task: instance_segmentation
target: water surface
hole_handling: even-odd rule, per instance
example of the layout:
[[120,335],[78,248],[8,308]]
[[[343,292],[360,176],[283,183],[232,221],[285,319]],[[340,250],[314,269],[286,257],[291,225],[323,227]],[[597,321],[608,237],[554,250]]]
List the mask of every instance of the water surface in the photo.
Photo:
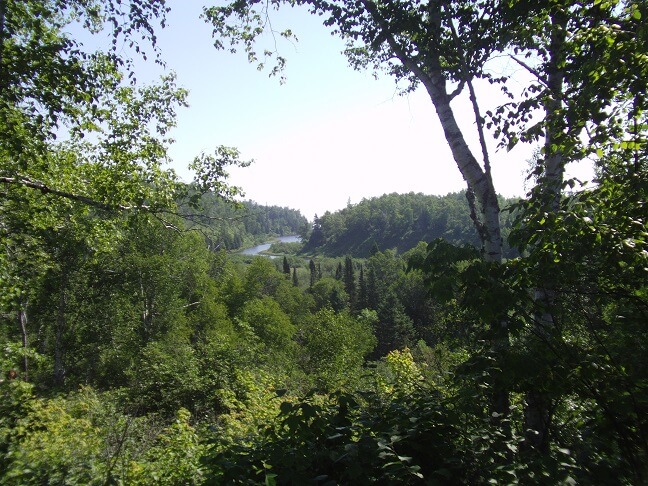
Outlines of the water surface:
[[273,243],[278,242],[284,242],[286,243],[299,242],[301,237],[294,235],[284,236],[278,237],[270,242],[268,242],[249,248],[244,249],[240,253],[244,255],[257,255],[260,253],[269,249]]

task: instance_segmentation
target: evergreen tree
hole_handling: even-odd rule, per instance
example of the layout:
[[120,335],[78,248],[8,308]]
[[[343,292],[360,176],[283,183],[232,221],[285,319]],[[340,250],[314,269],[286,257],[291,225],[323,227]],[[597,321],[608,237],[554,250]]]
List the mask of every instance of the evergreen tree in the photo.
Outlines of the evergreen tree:
[[403,306],[398,297],[391,289],[383,299],[378,310],[378,320],[375,331],[378,342],[375,352],[375,357],[378,358],[385,356],[390,352],[394,350],[401,349],[406,346],[411,346],[415,341],[415,332],[412,320],[406,314]]
[[290,275],[291,271],[289,263],[286,256],[284,256],[283,259],[283,272],[288,278]]
[[292,278],[292,282],[295,287],[298,287],[299,284],[298,279],[297,271],[297,267],[294,267],[293,269]]
[[363,309],[368,308],[367,289],[367,284],[364,277],[364,270],[363,265],[360,265],[359,282],[359,288],[358,301],[357,305],[358,309]]
[[342,280],[343,274],[343,269],[342,264],[340,261],[336,269],[335,278],[337,280]]
[[345,257],[344,275],[343,273],[345,289],[349,297],[349,304],[352,311],[356,309],[356,288],[354,270],[353,266],[353,262],[350,256]]
[[309,263],[310,275],[310,286],[308,287],[312,288],[315,283],[317,279],[317,270],[314,261],[311,259]]
[[367,280],[367,307],[374,310],[377,310],[379,301],[380,300],[378,294],[376,282],[376,276],[374,268],[371,265],[369,268]]
[[312,249],[316,248],[324,244],[326,239],[324,234],[322,228],[320,220],[316,214],[314,220],[312,231],[309,239],[305,247]]

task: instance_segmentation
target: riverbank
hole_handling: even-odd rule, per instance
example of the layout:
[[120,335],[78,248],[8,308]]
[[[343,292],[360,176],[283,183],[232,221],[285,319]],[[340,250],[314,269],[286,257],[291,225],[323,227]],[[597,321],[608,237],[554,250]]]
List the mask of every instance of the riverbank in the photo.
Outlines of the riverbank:
[[279,256],[267,253],[273,243],[281,242],[284,243],[295,243],[300,242],[300,237],[297,235],[290,235],[288,236],[283,236],[277,237],[272,240],[265,243],[241,250],[235,253],[240,255],[253,256],[261,255],[263,256],[274,257]]

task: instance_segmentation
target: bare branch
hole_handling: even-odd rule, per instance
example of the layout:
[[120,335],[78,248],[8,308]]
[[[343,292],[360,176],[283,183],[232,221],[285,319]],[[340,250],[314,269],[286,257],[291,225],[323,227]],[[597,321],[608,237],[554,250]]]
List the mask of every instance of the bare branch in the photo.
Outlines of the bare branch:
[[457,96],[462,92],[464,87],[465,87],[465,80],[461,80],[461,81],[455,90],[451,93],[449,95],[450,100],[454,99]]
[[415,62],[407,54],[401,45],[396,40],[386,20],[381,16],[375,3],[370,0],[361,0],[362,3],[376,23],[378,24],[385,35],[386,40],[396,56],[402,63],[408,69],[428,87],[428,85],[432,86],[432,81],[426,72]]
[[173,230],[177,233],[183,233],[183,231],[179,227],[163,218],[158,214],[154,212],[150,212],[151,215],[156,219],[167,229]]
[[530,73],[534,75],[541,83],[547,87],[549,87],[548,81],[543,77],[541,73],[523,61],[512,55],[508,56]]
[[466,83],[468,87],[470,100],[473,108],[484,164],[485,174],[492,184],[489,153],[486,143],[484,131],[484,121],[480,111],[470,72],[466,61],[458,34],[454,24],[450,21],[450,29],[458,52],[461,53],[460,57],[461,69],[463,78],[462,83]]

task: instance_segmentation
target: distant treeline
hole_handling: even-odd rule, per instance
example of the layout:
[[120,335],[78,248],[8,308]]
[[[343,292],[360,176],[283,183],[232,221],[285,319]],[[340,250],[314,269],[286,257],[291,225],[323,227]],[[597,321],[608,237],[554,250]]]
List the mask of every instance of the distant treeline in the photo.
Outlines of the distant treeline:
[[200,222],[209,228],[210,237],[216,245],[229,250],[236,249],[266,240],[269,235],[278,236],[301,234],[308,230],[308,220],[297,210],[284,207],[262,205],[252,201],[245,201],[236,206],[213,195],[208,194],[201,200],[201,207],[197,210],[186,208],[185,214],[195,214],[192,218],[196,223]]
[[[453,244],[470,244],[479,247],[479,238],[470,216],[470,211],[465,191],[441,196],[434,196],[418,193],[398,194],[394,193],[363,200],[359,203],[333,213],[327,211],[323,216],[315,218],[312,229],[304,249],[307,252],[315,252],[328,255],[351,255],[355,257],[367,257],[374,250],[396,249],[400,253],[415,247],[421,241],[429,242],[437,238],[443,238]],[[506,207],[510,202],[501,197],[500,202],[501,207]],[[504,221],[505,229],[508,233],[508,221]]]

